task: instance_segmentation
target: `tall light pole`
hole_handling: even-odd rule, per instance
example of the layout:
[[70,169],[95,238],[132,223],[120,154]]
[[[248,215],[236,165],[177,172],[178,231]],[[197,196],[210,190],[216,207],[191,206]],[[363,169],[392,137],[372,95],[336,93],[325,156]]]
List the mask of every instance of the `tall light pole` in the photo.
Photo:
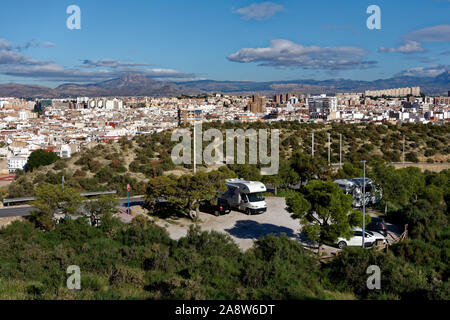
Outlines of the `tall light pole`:
[[403,145],[402,156],[403,166],[405,163],[405,135],[403,135]]
[[194,121],[193,138],[193,146],[194,144],[193,151],[193,173],[196,174],[196,124]]
[[363,230],[362,242],[362,246],[364,249],[365,245],[365,217],[366,209],[365,211],[366,195],[366,160],[362,160],[361,162],[363,163],[363,225],[362,232]]
[[331,143],[330,138],[331,134],[330,133],[326,133],[328,134],[328,164],[330,167],[331,161],[331,152],[330,147],[331,149]]
[[340,134],[340,149],[339,164],[340,169],[342,166],[342,134]]
[[312,157],[314,157],[314,131],[312,134]]

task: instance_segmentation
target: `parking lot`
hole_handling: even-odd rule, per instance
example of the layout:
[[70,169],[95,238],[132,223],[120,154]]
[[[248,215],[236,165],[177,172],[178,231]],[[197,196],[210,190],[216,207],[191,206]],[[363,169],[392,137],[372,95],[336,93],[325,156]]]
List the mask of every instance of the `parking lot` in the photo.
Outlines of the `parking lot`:
[[[234,211],[228,214],[217,217],[211,214],[200,212],[198,225],[205,231],[216,231],[225,233],[231,236],[241,249],[245,250],[249,249],[257,238],[270,234],[280,235],[284,233],[289,237],[293,239],[300,239],[300,235],[299,231],[300,227],[299,220],[295,220],[291,218],[289,213],[285,210],[286,204],[284,198],[272,197],[266,197],[268,208],[267,212],[261,214],[247,215],[245,213]],[[161,220],[156,224],[166,227],[172,239],[178,239],[186,235],[189,225],[194,224],[194,222],[184,219],[179,219],[175,223],[171,223]]]
[[[246,250],[252,247],[255,240],[266,235],[271,234],[279,235],[286,234],[289,238],[299,240],[304,247],[314,250],[318,247],[318,243],[312,243],[300,234],[300,225],[299,220],[293,219],[286,209],[286,203],[284,198],[276,197],[267,197],[266,200],[268,208],[267,212],[261,214],[249,215],[236,211],[217,217],[211,214],[200,212],[199,217],[199,222],[195,223],[188,219],[179,219],[175,221],[158,220],[157,224],[167,229],[171,238],[176,240],[186,235],[188,230],[189,225],[197,224],[205,231],[215,231],[228,234],[238,245],[242,250]],[[393,225],[388,225],[389,234],[386,238],[390,241],[403,231]],[[324,245],[324,253],[329,254],[340,250],[335,247]],[[368,214],[375,216],[375,212],[368,210]]]

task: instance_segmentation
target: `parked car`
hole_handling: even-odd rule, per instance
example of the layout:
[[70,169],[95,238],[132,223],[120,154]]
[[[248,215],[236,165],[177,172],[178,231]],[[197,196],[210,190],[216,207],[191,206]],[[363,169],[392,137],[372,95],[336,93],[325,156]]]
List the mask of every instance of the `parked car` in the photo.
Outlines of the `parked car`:
[[[347,246],[362,246],[362,240],[363,232],[361,228],[354,228],[353,231],[354,232],[353,236],[349,239],[342,238],[338,238],[337,243],[336,241],[337,245],[340,249],[342,249]],[[386,239],[383,235],[373,231],[365,231],[365,246],[372,246],[378,240],[382,240],[383,242],[384,243],[388,243]]]
[[387,227],[385,222],[383,218],[372,217],[371,222],[366,226],[366,230],[378,232],[379,233],[386,237],[387,235]]
[[218,198],[217,200],[217,204],[213,204],[216,202],[214,201],[207,201],[203,202],[200,206],[201,211],[213,214],[217,216],[230,213],[231,211],[231,207],[227,200],[226,200],[222,198]]

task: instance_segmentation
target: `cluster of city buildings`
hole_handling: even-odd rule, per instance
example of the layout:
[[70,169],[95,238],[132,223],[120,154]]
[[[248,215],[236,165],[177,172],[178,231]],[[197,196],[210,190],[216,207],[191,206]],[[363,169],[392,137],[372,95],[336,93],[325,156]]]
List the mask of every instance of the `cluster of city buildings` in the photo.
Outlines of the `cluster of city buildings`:
[[0,99],[0,157],[7,165],[0,169],[0,173],[12,173],[19,169],[23,169],[32,151],[42,149],[55,152],[62,158],[68,157],[84,148],[89,148],[99,143],[108,143],[124,137],[130,138],[140,134],[151,134],[182,125],[189,125],[198,121],[245,122],[271,122],[280,120],[306,122],[345,122],[349,123],[364,122],[386,122],[445,123],[450,120],[450,90],[447,97],[433,97],[421,95],[420,88],[416,87],[355,93],[339,93],[332,96],[289,93],[278,94],[272,97],[254,95],[250,97],[215,94],[199,97],[167,97],[163,98],[143,97],[117,97],[113,98],[93,97],[79,97],[71,99],[45,99],[29,100],[5,97]]
[[384,96],[389,97],[403,97],[411,95],[414,96],[420,96],[420,87],[407,87],[405,88],[399,88],[380,90],[366,90],[365,92],[365,96],[370,97],[380,97]]

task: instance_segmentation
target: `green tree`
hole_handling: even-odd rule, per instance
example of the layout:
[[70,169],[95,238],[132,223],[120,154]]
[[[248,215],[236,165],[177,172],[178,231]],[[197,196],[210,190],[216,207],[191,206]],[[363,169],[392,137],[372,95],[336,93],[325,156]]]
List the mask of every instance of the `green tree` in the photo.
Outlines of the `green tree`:
[[206,200],[210,200],[226,190],[225,181],[226,176],[223,172],[217,171],[212,171],[208,173],[201,172],[194,175],[184,175],[178,178],[174,176],[162,177],[158,177],[150,179],[147,185],[147,202],[151,204],[160,198],[164,198],[173,206],[188,214],[191,218],[195,218],[198,213],[198,208],[201,201]]
[[338,237],[351,237],[351,227],[357,225],[362,219],[356,217],[362,213],[358,211],[351,211],[352,199],[351,195],[345,195],[339,187],[335,183],[327,181],[314,180],[309,182],[303,190],[287,197],[287,203],[289,211],[293,213],[293,217],[299,219],[302,226],[302,233],[311,240],[319,242],[320,246],[324,242],[330,242],[334,243]]
[[388,209],[388,205],[390,201],[394,201],[399,198],[399,194],[403,193],[403,187],[398,184],[400,178],[395,169],[392,165],[387,165],[383,163],[375,163],[372,171],[370,175],[373,176],[376,183],[379,184],[382,189],[383,195],[383,201],[385,205],[385,214],[387,214]]
[[60,210],[67,214],[74,215],[78,214],[78,209],[83,199],[77,191],[67,186],[63,191],[61,187],[57,185],[44,184],[36,188],[35,195],[36,200],[32,203],[35,209],[31,213],[32,221],[34,221],[38,227],[48,230],[53,228],[53,215]]
[[85,203],[85,207],[89,215],[95,218],[107,215],[111,215],[117,211],[117,207],[119,204],[117,197],[113,195],[102,195],[97,199],[92,200]]
[[59,158],[54,152],[42,150],[43,149],[38,149],[40,150],[33,151],[30,155],[27,162],[26,167],[27,170],[32,171],[37,168],[41,166],[43,166],[51,164],[58,160]]
[[326,163],[321,159],[313,158],[304,154],[300,152],[296,152],[298,153],[293,154],[291,161],[291,167],[298,175],[302,184],[307,181],[314,179],[320,178],[326,176],[328,172],[328,168]]
[[277,189],[280,187],[286,187],[291,184],[296,184],[299,180],[299,176],[295,170],[291,168],[290,164],[286,161],[281,160],[278,173],[274,175],[268,175],[262,176],[262,182],[271,185],[275,190],[275,196],[277,193]]

